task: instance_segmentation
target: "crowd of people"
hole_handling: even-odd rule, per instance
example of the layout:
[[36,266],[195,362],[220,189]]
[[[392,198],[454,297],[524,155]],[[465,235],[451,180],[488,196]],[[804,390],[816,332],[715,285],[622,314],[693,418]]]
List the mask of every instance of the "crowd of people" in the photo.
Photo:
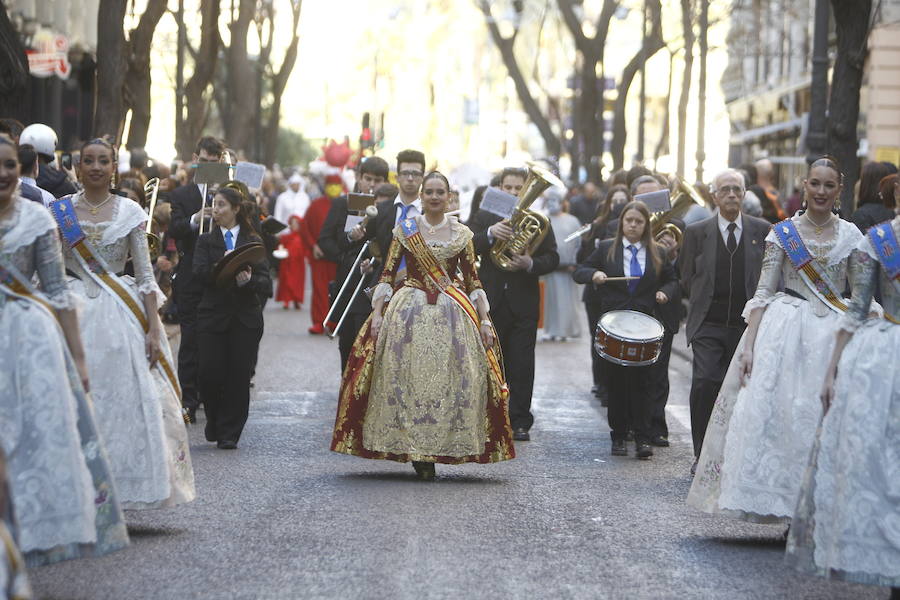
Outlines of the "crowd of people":
[[[472,195],[467,218],[460,217],[458,190],[419,150],[402,150],[391,165],[378,155],[361,159],[353,176],[270,172],[258,190],[232,178],[212,185],[192,181],[205,163],[236,162],[225,142],[210,136],[198,140],[191,162],[172,171],[133,151],[128,169],[107,139],[88,140],[77,149],[71,173],[57,161],[55,134],[47,127],[0,120],[0,362],[0,539],[0,591],[27,598],[26,567],[112,552],[129,544],[125,511],[174,506],[196,498],[187,427],[205,416],[205,438],[222,450],[237,449],[247,420],[266,303],[271,296],[287,311],[305,303],[307,267],[311,280],[310,335],[331,334],[339,339],[341,380],[331,450],[364,458],[411,462],[418,479],[436,478],[436,464],[492,463],[515,458],[515,444],[529,442],[536,417],[532,407],[538,331],[550,342],[582,335],[576,304],[579,284],[592,342],[610,333],[604,324],[614,315],[637,315],[657,329],[650,360],[616,359],[602,343],[591,343],[592,394],[607,408],[611,455],[647,460],[670,443],[666,415],[669,357],[681,324],[693,353],[690,410],[695,462],[688,506],[752,522],[787,523],[787,561],[802,571],[868,584],[900,588],[900,542],[890,524],[900,516],[896,487],[900,429],[900,379],[892,374],[893,349],[900,351],[900,181],[894,166],[872,162],[864,166],[851,221],[838,216],[844,176],[830,156],[814,160],[795,194],[783,200],[769,160],[722,171],[709,184],[688,185],[640,166],[612,174],[606,183],[545,190],[531,208],[546,215],[541,235],[501,261],[496,249],[521,246],[520,206],[508,217],[480,207],[487,193],[531,194],[536,168],[505,168]],[[178,360],[171,352],[162,319],[179,326]],[[361,212],[349,192],[369,198],[370,208]]]

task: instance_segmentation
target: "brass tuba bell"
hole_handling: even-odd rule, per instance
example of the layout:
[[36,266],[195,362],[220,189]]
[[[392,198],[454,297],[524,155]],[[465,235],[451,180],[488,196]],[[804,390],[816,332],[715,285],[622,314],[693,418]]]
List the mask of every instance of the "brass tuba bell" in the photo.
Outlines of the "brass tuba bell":
[[491,259],[498,268],[512,272],[512,260],[515,256],[526,254],[531,255],[545,238],[550,228],[550,223],[547,217],[528,208],[548,188],[552,186],[565,187],[564,183],[549,170],[534,163],[528,163],[528,175],[519,194],[519,200],[509,220],[509,225],[513,230],[513,235],[508,241],[498,240],[491,250]]

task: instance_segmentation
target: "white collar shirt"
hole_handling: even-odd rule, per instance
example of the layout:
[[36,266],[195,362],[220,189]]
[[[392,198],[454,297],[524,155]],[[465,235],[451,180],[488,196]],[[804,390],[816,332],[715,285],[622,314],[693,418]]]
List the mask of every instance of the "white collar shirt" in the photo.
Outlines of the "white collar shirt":
[[36,180],[32,177],[25,176],[21,176],[20,181],[28,184],[35,188],[40,192],[44,206],[48,208],[52,202],[56,200],[55,196],[37,185]]
[[623,249],[623,273],[627,276],[631,276],[631,268],[632,252],[628,246],[634,246],[637,250],[637,258],[642,274],[646,271],[646,250],[641,242],[639,241],[633,244],[623,237],[622,239]]
[[[417,197],[410,205],[407,214],[407,218],[422,214],[422,204],[421,199]],[[394,200],[395,212],[394,221],[395,225],[399,222],[401,214],[402,208],[405,205],[399,196]]]
[[[732,222],[722,217],[721,214],[717,212],[717,217],[718,227],[724,243],[727,245],[728,237],[729,234],[728,227]],[[736,242],[738,245],[740,242],[742,230],[742,214],[740,212],[737,218],[734,222],[736,225],[735,232],[734,230]]]
[[[230,231],[233,237],[232,241],[233,243],[233,248],[237,248],[237,242],[240,229],[240,225],[236,224],[233,228],[229,229],[224,227],[219,226],[223,236],[224,240],[227,232]],[[227,240],[226,242],[226,250],[227,248]]]

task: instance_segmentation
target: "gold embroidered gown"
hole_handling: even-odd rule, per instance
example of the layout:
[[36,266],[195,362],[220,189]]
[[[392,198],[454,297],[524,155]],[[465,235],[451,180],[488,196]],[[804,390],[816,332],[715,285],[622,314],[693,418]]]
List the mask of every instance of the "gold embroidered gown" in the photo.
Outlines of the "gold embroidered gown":
[[[447,463],[494,462],[514,458],[507,402],[497,382],[492,379],[478,327],[458,304],[434,285],[426,275],[398,225],[387,256],[384,271],[372,299],[385,297],[388,303],[377,342],[372,339],[369,320],[359,333],[343,376],[332,450],[369,458]],[[436,227],[434,235],[421,217],[417,217],[419,227],[432,254],[451,277],[458,269],[462,277],[455,284],[473,300],[486,299],[476,272],[472,232],[453,218]]]

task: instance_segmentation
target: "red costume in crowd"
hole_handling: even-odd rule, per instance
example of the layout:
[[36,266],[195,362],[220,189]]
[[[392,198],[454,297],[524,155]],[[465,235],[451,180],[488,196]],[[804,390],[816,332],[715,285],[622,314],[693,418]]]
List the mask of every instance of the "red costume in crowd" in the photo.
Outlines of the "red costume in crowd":
[[343,191],[343,184],[339,175],[329,175],[325,181],[325,195],[318,198],[312,202],[307,210],[300,229],[301,235],[307,247],[312,249],[312,255],[310,261],[313,284],[313,294],[311,306],[312,327],[308,331],[314,334],[322,334],[324,330],[323,321],[326,316],[330,305],[328,292],[329,283],[336,277],[336,264],[325,259],[317,244],[318,237],[331,207],[332,199],[338,197]]
[[307,249],[301,233],[303,219],[297,215],[292,215],[289,220],[289,232],[283,235],[279,241],[281,246],[288,252],[288,256],[280,262],[279,268],[278,285],[276,301],[284,303],[284,308],[288,309],[291,302],[297,307],[304,302],[306,261]]

